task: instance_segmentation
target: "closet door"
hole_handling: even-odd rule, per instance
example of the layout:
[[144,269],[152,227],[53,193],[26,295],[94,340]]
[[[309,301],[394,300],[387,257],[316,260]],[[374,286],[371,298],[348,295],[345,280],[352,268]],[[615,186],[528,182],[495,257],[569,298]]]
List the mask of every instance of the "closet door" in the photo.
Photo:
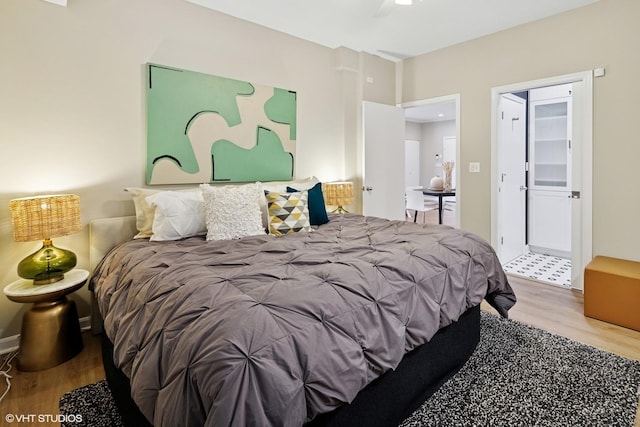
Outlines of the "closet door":
[[569,258],[571,253],[571,198],[565,192],[553,191],[529,191],[529,229],[530,233],[529,246],[532,252]]
[[529,170],[528,213],[529,248],[534,252],[540,252],[565,257],[571,257],[571,180],[572,88],[572,84],[530,90],[529,116]]
[[534,101],[530,102],[530,138],[531,148],[530,155],[531,189],[566,191],[570,190],[571,164],[570,160],[571,138],[571,97]]

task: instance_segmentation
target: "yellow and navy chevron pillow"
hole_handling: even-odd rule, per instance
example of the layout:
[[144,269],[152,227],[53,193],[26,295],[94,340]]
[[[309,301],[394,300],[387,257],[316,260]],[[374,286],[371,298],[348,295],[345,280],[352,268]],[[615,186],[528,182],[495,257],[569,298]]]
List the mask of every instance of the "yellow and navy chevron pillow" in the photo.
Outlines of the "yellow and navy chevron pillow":
[[269,220],[268,224],[269,234],[278,236],[302,231],[307,232],[312,231],[309,218],[308,199],[308,193],[306,190],[301,192],[295,192],[285,193],[265,191],[266,199],[268,208]]

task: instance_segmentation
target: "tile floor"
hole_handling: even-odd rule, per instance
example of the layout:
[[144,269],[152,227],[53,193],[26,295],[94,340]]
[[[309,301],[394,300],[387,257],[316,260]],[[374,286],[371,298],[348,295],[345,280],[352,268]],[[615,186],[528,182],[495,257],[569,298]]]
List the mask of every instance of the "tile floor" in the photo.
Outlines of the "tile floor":
[[541,254],[527,253],[505,264],[503,267],[506,273],[546,283],[549,283],[567,288],[571,288],[571,260],[563,258]]

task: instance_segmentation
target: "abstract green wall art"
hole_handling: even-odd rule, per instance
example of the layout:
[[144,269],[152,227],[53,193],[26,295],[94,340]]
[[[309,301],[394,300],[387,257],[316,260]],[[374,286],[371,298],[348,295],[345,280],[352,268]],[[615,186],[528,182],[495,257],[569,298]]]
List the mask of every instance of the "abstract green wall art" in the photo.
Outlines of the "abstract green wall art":
[[214,182],[239,182],[289,180],[293,178],[297,122],[296,109],[296,93],[292,91],[155,64],[147,64],[147,148],[146,183],[151,185]]

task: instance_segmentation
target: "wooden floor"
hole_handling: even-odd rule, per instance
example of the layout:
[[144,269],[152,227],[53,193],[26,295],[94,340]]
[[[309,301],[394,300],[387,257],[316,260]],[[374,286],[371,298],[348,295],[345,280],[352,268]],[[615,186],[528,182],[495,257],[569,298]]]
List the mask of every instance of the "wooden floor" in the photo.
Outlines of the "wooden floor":
[[[620,327],[583,316],[583,298],[581,293],[550,285],[542,284],[518,278],[511,278],[510,281],[518,298],[518,302],[510,312],[511,318],[619,355],[631,359],[640,360],[640,332]],[[57,367],[43,371],[30,373],[17,371],[14,367],[10,373],[13,377],[11,390],[0,404],[0,425],[11,425],[4,422],[6,414],[23,415],[58,414],[58,403],[62,394],[80,386],[92,383],[104,378],[100,350],[100,338],[83,332],[85,347],[81,353],[71,360]],[[59,425],[59,423],[26,423],[12,423],[21,426]],[[640,427],[640,410],[634,426]],[[4,393],[4,380],[0,384],[0,394]],[[483,309],[494,311],[491,307],[483,303]]]
[[[56,367],[38,372],[21,372],[16,369],[16,360],[12,361],[13,369],[9,372],[12,377],[10,391],[0,404],[0,426],[60,426],[60,422],[37,422],[38,416],[42,415],[45,420],[47,415],[54,417],[59,414],[59,399],[65,393],[81,386],[93,383],[105,378],[105,373],[102,366],[101,345],[100,336],[93,336],[89,332],[82,333],[84,346],[80,354],[68,361]],[[34,415],[35,422],[15,422],[10,424],[5,422],[7,414],[29,416]],[[0,395],[5,392],[5,384],[3,380],[0,384]]]

